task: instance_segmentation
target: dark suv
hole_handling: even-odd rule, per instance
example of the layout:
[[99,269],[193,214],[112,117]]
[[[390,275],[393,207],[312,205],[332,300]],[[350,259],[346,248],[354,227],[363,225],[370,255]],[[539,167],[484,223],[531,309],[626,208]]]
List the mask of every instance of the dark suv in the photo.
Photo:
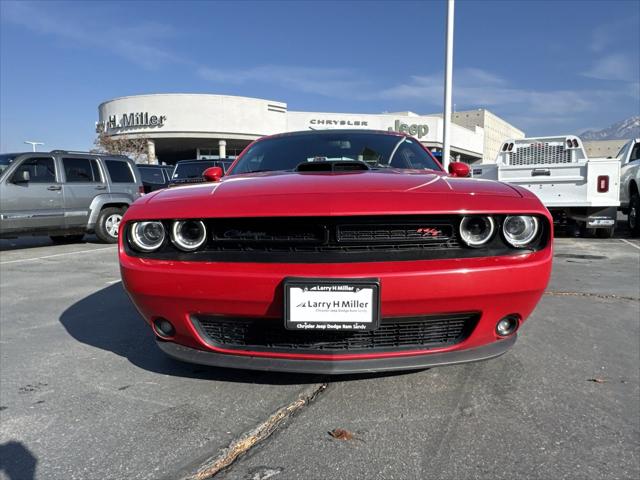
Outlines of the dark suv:
[[169,165],[136,164],[136,166],[141,175],[141,180],[144,188],[144,192],[148,193],[168,187],[175,166]]
[[224,173],[230,167],[234,160],[232,159],[207,159],[195,160],[182,160],[177,162],[171,179],[170,186],[177,186],[187,184],[203,182],[205,181],[202,175],[204,171],[208,168],[215,166],[221,167]]
[[25,235],[48,235],[57,243],[79,241],[87,232],[93,232],[104,242],[113,243],[117,241],[119,225],[126,208],[144,193],[140,177],[133,161],[124,156],[55,150],[50,152],[32,152],[0,155],[0,238],[9,238]]

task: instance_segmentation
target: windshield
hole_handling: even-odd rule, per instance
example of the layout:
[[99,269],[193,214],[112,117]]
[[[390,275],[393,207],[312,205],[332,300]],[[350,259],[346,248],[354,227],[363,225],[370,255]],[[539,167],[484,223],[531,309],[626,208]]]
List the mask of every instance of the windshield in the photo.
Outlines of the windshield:
[[363,161],[373,168],[389,168],[442,170],[437,163],[415,139],[373,132],[356,132],[316,131],[308,134],[300,134],[270,138],[257,142],[244,153],[230,174],[238,174],[262,171],[273,171],[294,170],[300,163],[319,161],[350,160]]
[[3,154],[1,155],[0,156],[0,175],[8,168],[11,163],[18,155],[19,154]]
[[225,173],[227,169],[234,161],[229,160],[202,160],[204,161],[178,163],[173,171],[172,181],[176,181],[202,178],[203,173],[207,168],[216,166],[222,168]]
[[138,166],[138,169],[141,175],[142,182],[152,184],[165,184],[166,182],[163,172],[161,168],[148,167],[144,167]]
[[619,151],[616,156],[617,159],[624,160],[626,156],[628,151],[633,143],[634,142],[627,142]]
[[173,172],[172,180],[200,179],[204,171],[209,167],[218,166],[218,162],[214,161],[198,161],[196,162],[192,162],[178,163]]

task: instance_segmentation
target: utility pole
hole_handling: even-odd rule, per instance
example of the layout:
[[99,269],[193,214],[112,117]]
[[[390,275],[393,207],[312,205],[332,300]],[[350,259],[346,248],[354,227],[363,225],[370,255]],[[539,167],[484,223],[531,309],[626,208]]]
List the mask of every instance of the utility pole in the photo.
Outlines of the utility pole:
[[24,141],[25,144],[30,144],[32,147],[32,151],[35,152],[37,151],[36,145],[44,145],[44,143],[42,142],[28,141]]
[[454,16],[455,0],[447,0],[447,15],[446,38],[445,61],[444,103],[443,122],[443,140],[442,161],[445,171],[448,171],[450,152],[450,129],[451,115],[452,93],[452,78],[453,56],[454,24]]

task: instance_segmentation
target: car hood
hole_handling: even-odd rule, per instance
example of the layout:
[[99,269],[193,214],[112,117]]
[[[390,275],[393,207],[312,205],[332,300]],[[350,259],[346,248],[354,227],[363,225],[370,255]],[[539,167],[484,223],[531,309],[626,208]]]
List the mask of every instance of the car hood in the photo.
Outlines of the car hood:
[[431,173],[393,170],[380,171],[321,173],[270,172],[229,176],[220,182],[173,188],[146,196],[135,205],[145,204],[151,210],[175,212],[175,216],[198,216],[201,211],[203,216],[257,216],[330,215],[387,214],[469,210],[498,202],[503,205],[523,198],[518,189],[507,184],[486,180],[450,177],[440,172]]

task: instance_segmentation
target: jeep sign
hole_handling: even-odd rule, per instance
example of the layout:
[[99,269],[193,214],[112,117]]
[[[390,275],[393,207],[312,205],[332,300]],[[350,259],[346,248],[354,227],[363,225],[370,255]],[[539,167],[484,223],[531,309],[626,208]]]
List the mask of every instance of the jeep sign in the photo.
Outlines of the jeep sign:
[[429,131],[428,125],[424,124],[413,124],[409,125],[396,120],[393,128],[389,126],[388,131],[395,131],[401,133],[407,133],[418,138],[421,138],[427,135]]

